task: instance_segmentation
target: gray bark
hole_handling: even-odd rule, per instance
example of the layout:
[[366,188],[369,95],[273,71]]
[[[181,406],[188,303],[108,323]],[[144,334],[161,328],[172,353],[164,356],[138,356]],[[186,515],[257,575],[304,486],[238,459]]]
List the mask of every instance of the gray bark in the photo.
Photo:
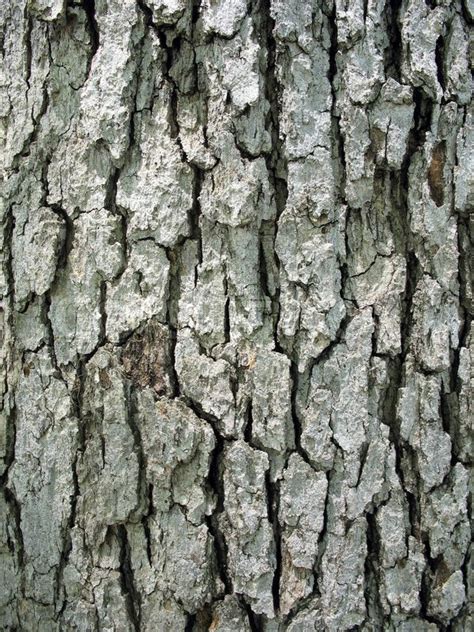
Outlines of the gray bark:
[[471,625],[468,602],[468,477],[471,455],[473,359],[470,352],[473,158],[469,31],[474,12],[471,0],[17,0],[0,3],[2,69],[0,79],[2,274],[0,281],[3,319],[0,436],[0,624],[4,630],[139,631],[399,631],[468,630]]

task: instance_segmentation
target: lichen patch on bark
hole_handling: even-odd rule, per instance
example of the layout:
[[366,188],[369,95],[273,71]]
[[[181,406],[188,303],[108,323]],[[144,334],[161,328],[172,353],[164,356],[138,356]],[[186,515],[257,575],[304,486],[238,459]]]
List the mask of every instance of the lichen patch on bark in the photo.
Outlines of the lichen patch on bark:
[[0,627],[5,630],[159,632],[462,631],[472,628],[469,606],[469,476],[472,463],[472,195],[474,174],[469,32],[474,16],[468,0],[12,0],[0,3],[0,359]]

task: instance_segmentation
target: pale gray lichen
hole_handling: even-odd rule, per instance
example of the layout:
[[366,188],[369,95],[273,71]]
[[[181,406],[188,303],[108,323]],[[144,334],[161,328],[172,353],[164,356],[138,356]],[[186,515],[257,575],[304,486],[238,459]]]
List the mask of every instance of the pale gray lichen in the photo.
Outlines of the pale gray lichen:
[[474,17],[472,0],[373,0],[15,0],[0,3],[0,259],[0,628],[7,630],[255,632],[381,630],[419,632],[469,629],[469,476],[472,459],[472,251],[473,158],[469,28]]

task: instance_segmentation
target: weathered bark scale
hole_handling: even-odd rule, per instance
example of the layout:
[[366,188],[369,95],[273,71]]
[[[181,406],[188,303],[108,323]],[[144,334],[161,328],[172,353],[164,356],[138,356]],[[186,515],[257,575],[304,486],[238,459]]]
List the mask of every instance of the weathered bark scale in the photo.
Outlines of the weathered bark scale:
[[29,631],[338,632],[347,630],[420,632],[470,630],[468,481],[472,457],[472,269],[473,133],[470,72],[474,7],[471,0],[12,0],[0,3],[1,268],[0,495],[0,628]]

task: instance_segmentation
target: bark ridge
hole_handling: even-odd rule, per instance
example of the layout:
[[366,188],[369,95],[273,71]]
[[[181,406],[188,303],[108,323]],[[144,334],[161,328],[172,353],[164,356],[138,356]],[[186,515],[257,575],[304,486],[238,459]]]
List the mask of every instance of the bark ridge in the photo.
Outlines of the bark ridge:
[[470,76],[472,0],[13,0],[0,3],[1,266],[0,511],[0,628],[7,630],[243,632],[376,631],[465,631],[472,625],[469,607],[469,470],[472,460],[472,271],[473,131]]

